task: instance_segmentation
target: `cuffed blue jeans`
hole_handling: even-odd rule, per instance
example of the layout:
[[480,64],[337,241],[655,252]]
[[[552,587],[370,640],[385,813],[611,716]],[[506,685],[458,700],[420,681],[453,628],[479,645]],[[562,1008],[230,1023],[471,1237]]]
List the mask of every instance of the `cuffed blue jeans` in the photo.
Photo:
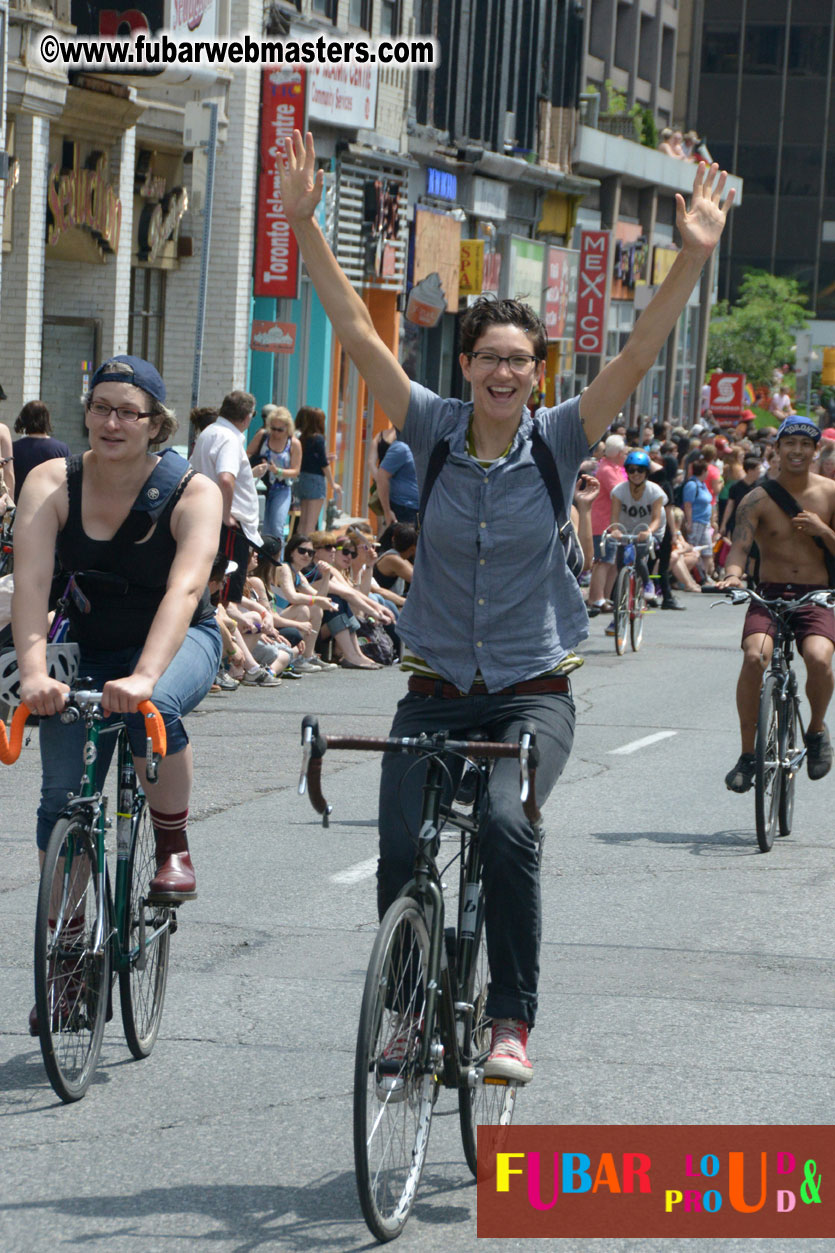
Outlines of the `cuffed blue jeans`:
[[[522,810],[518,761],[503,758],[495,762],[490,779],[488,811],[480,833],[486,913],[486,937],[491,976],[485,1012],[492,1018],[516,1018],[533,1026],[536,1017],[541,931],[540,879],[536,833]],[[468,731],[478,729],[492,741],[517,743],[521,724],[532,723],[536,730],[540,761],[536,776],[536,799],[541,808],[565,766],[574,740],[575,708],[570,694],[480,695],[448,700],[409,692],[399,703],[390,735],[411,736],[445,730],[464,740]],[[412,876],[426,767],[409,754],[387,753],[383,756],[379,811],[378,909],[380,918]]]
[[[220,662],[222,647],[217,622],[213,618],[188,629],[182,645],[155,686],[151,698],[165,721],[168,757],[183,751],[189,742],[181,717],[196,707],[209,690]],[[64,725],[57,715],[40,720],[39,731],[42,772],[41,800],[37,813],[37,842],[39,849],[45,850],[54,824],[69,795],[78,793],[82,772],[82,753],[85,736],[84,721]],[[142,650],[129,648],[115,651],[82,650],[78,675],[91,678],[91,690],[100,690],[107,681],[132,674]],[[144,756],[146,739],[145,720],[142,714],[112,716],[112,721],[125,722],[134,755]],[[98,789],[103,787],[117,738],[114,734],[105,734],[100,737],[96,776]]]

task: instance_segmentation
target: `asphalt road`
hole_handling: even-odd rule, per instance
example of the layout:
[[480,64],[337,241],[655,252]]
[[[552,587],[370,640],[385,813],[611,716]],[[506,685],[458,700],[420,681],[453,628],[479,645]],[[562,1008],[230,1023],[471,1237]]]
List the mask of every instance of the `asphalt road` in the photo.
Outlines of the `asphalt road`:
[[[354,1250],[371,1245],[356,1202],[351,1151],[351,1092],[354,1039],[365,967],[376,927],[374,892],[376,761],[359,753],[333,754],[326,764],[326,790],[336,809],[328,832],[296,792],[300,715],[316,711],[326,729],[384,734],[405,678],[396,670],[371,674],[328,672],[270,692],[251,688],[208,700],[189,720],[198,769],[191,831],[201,895],[181,910],[160,1040],[147,1062],[131,1061],[117,1016],[108,1027],[100,1070],[83,1102],[61,1106],[45,1079],[38,1046],[27,1034],[36,879],[33,821],[39,779],[36,741],[13,767],[0,767],[0,1249],[36,1252],[92,1243],[116,1252],[134,1251]],[[794,833],[764,856],[755,847],[752,798],[729,795],[722,777],[739,753],[733,699],[742,611],[686,596],[687,613],[648,615],[642,652],[618,659],[598,617],[574,683],[579,719],[575,752],[545,811],[548,831],[543,868],[544,932],[539,1021],[531,1040],[536,1079],[517,1104],[517,1123],[831,1123],[834,1091],[833,782],[799,779]],[[445,1092],[440,1099],[418,1200],[400,1250],[521,1248],[522,1241],[476,1241],[476,1190],[463,1162],[454,1100]],[[678,1247],[670,1240],[561,1241],[561,1249],[647,1251]],[[756,1247],[764,1242],[725,1240],[721,1250]],[[695,1240],[685,1247],[700,1251],[717,1242]]]

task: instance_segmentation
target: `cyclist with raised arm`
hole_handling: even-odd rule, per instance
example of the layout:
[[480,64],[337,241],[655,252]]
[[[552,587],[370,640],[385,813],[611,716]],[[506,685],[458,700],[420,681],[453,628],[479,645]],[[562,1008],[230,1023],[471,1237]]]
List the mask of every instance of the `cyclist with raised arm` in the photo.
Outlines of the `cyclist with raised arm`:
[[[811,471],[820,435],[819,427],[803,416],[791,415],[782,422],[777,436],[780,470],[775,480],[755,487],[740,501],[735,514],[733,541],[718,589],[744,587],[743,574],[754,542],[760,554],[760,595],[767,599],[796,599],[811,591],[833,587],[830,571],[835,571],[835,483]],[[832,766],[832,748],[824,717],[833,692],[832,656],[835,649],[835,617],[832,610],[810,603],[792,614],[791,622],[807,672],[806,694],[812,711],[806,736],[808,776],[813,780],[823,778]],[[742,640],[743,662],[737,686],[737,704],[741,735],[741,755],[725,780],[728,789],[742,794],[752,787],[756,768],[755,744],[761,684],[773,652],[774,623],[766,609],[752,602],[745,618]]]
[[[104,712],[121,715],[127,723],[139,778],[145,788],[145,726],[137,706],[150,698],[165,720],[169,748],[155,785],[148,792],[156,838],[157,872],[150,886],[152,897],[176,904],[197,895],[186,830],[192,775],[191,747],[181,720],[208,692],[220,662],[221,642],[206,584],[219,540],[222,505],[219,489],[170,449],[159,457],[154,451],[177,427],[173,414],[165,405],[165,384],[153,364],[133,356],[119,356],[103,363],[94,374],[84,404],[90,449],[81,455],[47,461],[31,470],[19,499],[15,537],[15,583],[13,631],[20,676],[19,697],[40,719],[42,783],[36,839],[42,856],[58,814],[80,783],[85,725],[60,722],[69,685],[48,673],[46,642],[50,588],[56,551],[64,585],[72,572],[77,586],[69,603],[70,639],[80,645],[80,674],[89,678],[93,690],[102,689]],[[103,783],[116,737],[103,737],[99,765]]]
[[[549,489],[533,453],[535,430],[552,458],[564,501],[571,502],[578,468],[654,362],[720,236],[734,192],[721,202],[726,175],[700,165],[689,210],[679,195],[677,221],[683,245],[671,271],[619,355],[602,370],[583,395],[532,416],[527,406],[532,391],[543,382],[547,334],[532,309],[514,300],[480,300],[462,317],[460,367],[472,390],[472,401],[444,400],[411,380],[374,328],[368,309],[336,262],[315,219],[324,179],[316,167],[312,135],[286,140],[286,166],[282,175],[282,202],[312,280],[339,339],[381,407],[412,449],[421,481],[440,443],[448,449],[426,502],[412,588],[397,625],[412,667],[408,693],[399,704],[391,734],[397,736],[447,729],[455,735],[480,726],[491,740],[518,741],[520,726],[533,723],[541,756],[537,775],[538,797],[543,802],[565,766],[573,741],[574,710],[567,673],[571,649],[589,632],[580,590],[568,568]],[[491,776],[489,810],[481,836],[490,981],[486,1012],[493,1020],[492,1048],[484,1076],[525,1084],[532,1076],[526,1039],[536,1017],[540,935],[539,836],[521,808],[518,764],[499,760]],[[403,755],[385,754],[382,769],[379,822],[378,906],[381,917],[412,872],[423,776]]]

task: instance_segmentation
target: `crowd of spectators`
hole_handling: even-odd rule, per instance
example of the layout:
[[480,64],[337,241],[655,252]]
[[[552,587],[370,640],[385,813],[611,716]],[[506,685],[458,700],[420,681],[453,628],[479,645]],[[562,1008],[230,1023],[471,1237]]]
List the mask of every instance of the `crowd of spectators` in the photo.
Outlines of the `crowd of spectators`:
[[704,161],[710,164],[713,159],[703,138],[694,130],[690,130],[684,133],[678,128],[664,127],[659,135],[658,150],[663,153],[676,159],[694,162]]

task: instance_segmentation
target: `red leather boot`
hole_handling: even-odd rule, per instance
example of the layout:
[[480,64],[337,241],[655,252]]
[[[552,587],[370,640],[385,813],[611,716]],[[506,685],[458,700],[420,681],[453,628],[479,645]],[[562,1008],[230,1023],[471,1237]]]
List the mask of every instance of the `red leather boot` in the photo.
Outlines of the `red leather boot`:
[[156,834],[156,852],[157,872],[150,884],[149,899],[171,903],[177,903],[197,897],[195,874],[189,852],[187,839],[184,833]]

